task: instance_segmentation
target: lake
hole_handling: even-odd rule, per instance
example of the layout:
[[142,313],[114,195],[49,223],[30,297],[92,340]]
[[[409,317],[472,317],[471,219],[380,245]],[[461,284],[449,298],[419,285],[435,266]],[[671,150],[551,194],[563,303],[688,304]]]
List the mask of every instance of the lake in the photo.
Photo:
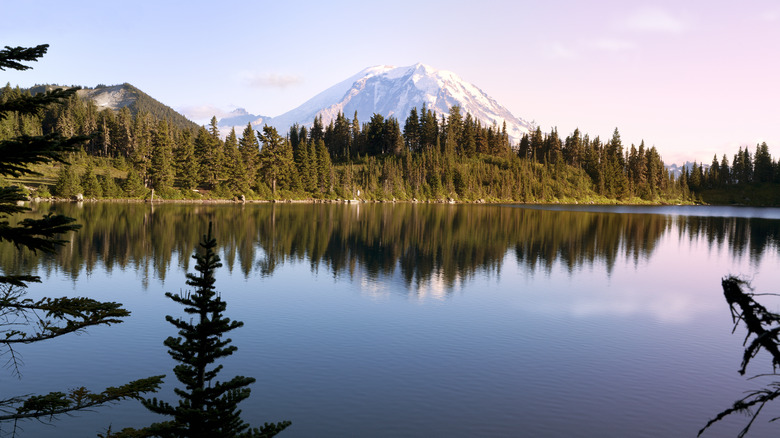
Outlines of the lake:
[[[6,370],[0,375],[7,396],[86,386],[95,390],[151,375],[168,374],[160,398],[174,403],[174,365],[161,342],[176,332],[164,315],[184,315],[181,307],[164,297],[164,292],[186,290],[185,273],[195,268],[191,256],[209,221],[213,221],[223,266],[217,273],[216,287],[228,304],[226,316],[246,324],[229,335],[239,350],[224,362],[223,381],[240,374],[257,378],[250,398],[241,404],[244,419],[254,425],[290,419],[294,423],[279,437],[686,437],[693,437],[710,418],[762,383],[738,375],[745,332],[740,326],[735,332],[719,281],[728,274],[743,275],[761,292],[776,292],[780,279],[780,209],[725,207],[648,207],[378,204],[234,204],[34,203],[37,214],[54,211],[75,217],[83,226],[55,256],[20,254],[7,245],[0,246],[0,265],[5,273],[32,273],[44,281],[29,288],[29,296],[82,296],[123,303],[133,315],[121,324],[19,348],[24,361],[21,380]],[[55,421],[52,425],[24,422],[22,437],[81,437],[162,420],[133,400]],[[736,415],[709,430],[704,437],[734,437],[747,420]],[[780,425],[767,423],[780,406],[770,406],[754,425],[753,437],[778,433]],[[769,356],[763,355],[748,368],[749,375],[772,371]],[[777,310],[780,298],[764,297],[768,308]]]

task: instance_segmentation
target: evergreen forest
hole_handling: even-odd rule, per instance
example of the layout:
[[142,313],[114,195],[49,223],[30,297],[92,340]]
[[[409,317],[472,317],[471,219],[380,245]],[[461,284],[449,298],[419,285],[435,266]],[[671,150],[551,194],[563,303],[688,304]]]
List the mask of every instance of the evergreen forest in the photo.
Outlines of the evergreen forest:
[[[342,114],[326,125],[317,117],[310,126],[295,125],[284,133],[271,126],[253,127],[250,123],[240,132],[221,133],[215,116],[208,126],[196,126],[127,83],[138,102],[119,110],[99,109],[92,100],[73,96],[63,105],[52,105],[36,114],[10,113],[0,124],[0,140],[23,135],[82,135],[90,137],[80,150],[69,155],[66,162],[35,169],[41,176],[0,181],[0,185],[18,185],[32,197],[134,199],[360,200],[379,201],[581,203],[699,203],[780,205],[775,185],[780,184],[780,167],[770,156],[766,143],[757,146],[754,155],[742,147],[730,162],[725,155],[708,166],[696,162],[675,178],[654,146],[624,144],[617,128],[608,140],[576,130],[562,138],[555,127],[545,133],[538,126],[513,146],[503,126],[487,126],[455,105],[446,118],[425,107],[412,109],[404,122],[376,114],[366,121],[359,121],[356,113],[351,119]],[[0,103],[49,87],[13,88],[9,84],[0,90]]]

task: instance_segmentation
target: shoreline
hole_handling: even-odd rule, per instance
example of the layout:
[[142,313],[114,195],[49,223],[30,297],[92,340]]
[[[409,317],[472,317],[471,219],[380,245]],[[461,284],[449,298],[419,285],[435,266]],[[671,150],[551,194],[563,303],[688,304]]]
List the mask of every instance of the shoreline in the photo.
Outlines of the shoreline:
[[750,206],[745,204],[717,204],[695,203],[649,202],[623,202],[615,200],[608,202],[596,202],[592,201],[582,202],[574,200],[569,202],[565,201],[547,202],[529,202],[506,200],[490,200],[480,199],[472,201],[463,201],[451,199],[425,200],[396,200],[346,199],[280,199],[269,200],[259,199],[246,200],[236,199],[164,199],[102,198],[82,198],[78,199],[64,198],[46,198],[34,197],[22,202],[36,203],[43,202],[70,203],[138,203],[161,204],[290,204],[438,204],[461,205],[580,205],[607,206],[662,206],[685,205],[697,205]]

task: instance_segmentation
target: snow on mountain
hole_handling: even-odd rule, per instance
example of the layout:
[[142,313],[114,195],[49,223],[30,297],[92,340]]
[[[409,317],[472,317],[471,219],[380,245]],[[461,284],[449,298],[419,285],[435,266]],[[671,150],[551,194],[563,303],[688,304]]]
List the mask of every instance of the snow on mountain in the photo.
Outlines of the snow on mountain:
[[[318,94],[297,108],[274,118],[262,118],[262,122],[273,126],[283,132],[296,123],[310,127],[316,116],[321,116],[326,126],[341,112],[352,120],[356,111],[359,122],[367,122],[375,112],[385,117],[394,116],[402,125],[412,108],[422,109],[423,105],[436,112],[438,117],[447,116],[451,106],[459,105],[463,116],[468,113],[488,126],[495,124],[500,128],[505,121],[508,133],[514,144],[532,127],[530,123],[514,116],[511,112],[474,85],[464,81],[454,73],[418,63],[408,67],[378,66],[370,67]],[[237,117],[220,120],[220,126],[236,126]],[[242,121],[253,117],[260,117],[242,113]]]

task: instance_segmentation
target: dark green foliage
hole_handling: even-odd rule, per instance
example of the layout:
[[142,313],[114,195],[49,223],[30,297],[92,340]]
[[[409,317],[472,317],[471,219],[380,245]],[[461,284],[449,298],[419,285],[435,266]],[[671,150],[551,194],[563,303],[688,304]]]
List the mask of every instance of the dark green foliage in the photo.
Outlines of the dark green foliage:
[[195,150],[198,161],[198,167],[200,171],[199,178],[203,185],[212,189],[216,187],[223,175],[224,165],[224,146],[219,136],[219,132],[216,117],[213,117],[208,131],[204,126],[200,128],[195,139]]
[[[315,186],[319,193],[329,193],[332,189],[332,179],[333,169],[329,154],[324,142],[319,140],[316,145],[316,179]],[[313,149],[310,156],[314,162],[315,154]]]
[[144,185],[148,187],[150,183],[152,162],[153,145],[152,142],[153,121],[148,113],[141,113],[136,116],[133,125],[133,139],[132,150],[130,154],[130,159],[142,180]]
[[134,115],[143,112],[150,114],[154,119],[163,120],[168,120],[177,128],[183,130],[191,130],[196,129],[196,125],[191,121],[169,107],[161,103],[129,83],[124,83],[123,87],[135,97],[134,101],[129,107],[130,113]]
[[277,189],[292,189],[298,180],[297,170],[294,165],[294,159],[291,145],[288,141],[280,136],[275,128],[266,125],[259,136],[262,143],[262,148],[260,152],[260,159],[259,174],[264,182],[270,187],[274,197],[277,193]]
[[259,144],[255,132],[250,123],[248,123],[242,134],[238,144],[238,149],[240,153],[240,161],[245,170],[245,176],[246,181],[242,184],[252,187],[256,181],[258,172],[260,151],[259,150]]
[[199,164],[195,154],[195,146],[192,137],[192,133],[188,130],[183,130],[178,136],[177,141],[175,165],[175,175],[179,182],[179,186],[184,190],[190,190],[195,188],[198,182]]
[[757,145],[754,160],[754,180],[759,183],[772,182],[774,179],[774,165],[770,156],[766,142],[761,143],[763,144]]
[[247,169],[241,153],[239,149],[239,143],[234,129],[233,128],[225,141],[224,146],[226,184],[231,196],[245,194],[250,190],[251,181],[248,177]]
[[[53,339],[68,334],[82,331],[92,326],[117,324],[130,314],[116,302],[101,302],[86,298],[45,298],[34,300],[25,297],[24,290],[29,282],[41,282],[37,276],[25,275],[2,275],[0,279],[0,325],[3,329],[0,344],[4,354],[8,354],[10,368],[18,374],[18,358],[15,346]],[[28,419],[51,420],[56,416],[111,403],[128,398],[139,398],[142,393],[157,390],[164,376],[154,376],[94,393],[82,387],[64,392],[3,398],[0,402],[0,421]],[[30,210],[16,203],[26,198],[18,187],[0,187],[0,242],[12,243],[18,251],[26,250],[53,253],[57,247],[66,243],[59,235],[77,230],[80,226],[73,223],[74,219],[61,215],[47,215],[39,219],[27,218],[14,225],[10,224],[9,217]],[[43,136],[23,136],[0,140],[0,176],[20,176],[33,174],[28,165],[52,162],[64,162],[63,153],[74,151],[86,138],[65,138],[55,134]],[[0,121],[12,114],[37,114],[46,105],[62,104],[76,90],[63,90],[35,96],[21,94],[12,99],[5,97],[0,104]],[[23,70],[29,68],[20,62],[35,60],[46,52],[48,45],[42,45],[32,48],[10,48],[0,51],[0,71],[9,68]],[[64,172],[68,173],[67,179],[75,180],[69,166],[63,166]]]
[[98,175],[97,178],[100,184],[104,198],[120,198],[123,194],[121,189],[114,178],[110,175],[106,174],[107,175]]
[[167,122],[160,120],[152,134],[152,152],[149,173],[151,187],[157,191],[162,192],[170,191],[173,187],[174,177],[174,159],[173,155],[174,141],[170,134]]
[[37,62],[38,58],[41,58],[48,51],[48,43],[29,48],[27,47],[15,47],[5,46],[3,50],[0,50],[0,70],[4,71],[8,69],[23,71],[30,69],[33,67],[23,64],[23,62]]
[[148,190],[145,186],[138,172],[133,169],[129,171],[129,172],[127,177],[122,184],[122,189],[127,197],[134,198],[138,198],[146,196]]
[[[688,175],[683,175],[687,180],[687,184],[694,196],[699,197],[705,202],[720,204],[740,204],[770,206],[780,205],[780,194],[777,168],[778,164],[772,159],[766,142],[758,145],[752,158],[748,149],[740,147],[731,164],[724,153],[719,163],[715,156],[710,167],[695,173],[695,169],[689,169]],[[701,184],[696,184],[701,173]]]
[[81,178],[81,187],[83,191],[84,196],[90,198],[98,198],[103,196],[103,192],[102,187],[97,177],[94,172],[94,168],[91,162],[90,162]]
[[71,198],[82,192],[81,184],[72,166],[67,164],[61,166],[57,180],[53,188],[53,195],[62,198]]
[[168,337],[164,343],[169,349],[170,356],[179,363],[174,369],[175,376],[185,387],[173,390],[180,398],[177,406],[155,399],[143,401],[144,406],[152,412],[172,417],[172,420],[153,424],[140,433],[125,431],[126,436],[151,436],[172,437],[272,437],[291,424],[287,421],[274,424],[267,423],[260,429],[253,429],[241,419],[237,405],[250,395],[249,385],[255,382],[255,378],[238,376],[224,382],[215,380],[223,365],[214,365],[218,360],[233,354],[237,349],[225,334],[243,325],[224,316],[227,305],[216,292],[214,275],[217,268],[221,267],[220,259],[216,252],[216,241],[212,236],[212,228],[210,223],[209,228],[200,245],[202,252],[195,254],[197,274],[187,274],[187,284],[195,289],[191,292],[178,294],[166,293],[167,297],[185,307],[186,319],[166,316],[166,320],[177,328],[179,337]]

